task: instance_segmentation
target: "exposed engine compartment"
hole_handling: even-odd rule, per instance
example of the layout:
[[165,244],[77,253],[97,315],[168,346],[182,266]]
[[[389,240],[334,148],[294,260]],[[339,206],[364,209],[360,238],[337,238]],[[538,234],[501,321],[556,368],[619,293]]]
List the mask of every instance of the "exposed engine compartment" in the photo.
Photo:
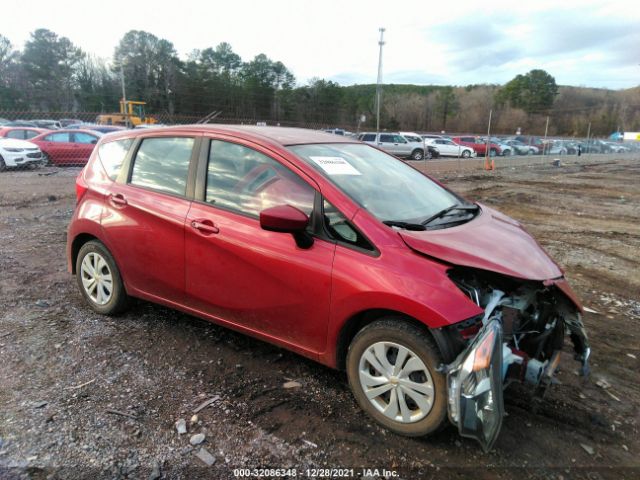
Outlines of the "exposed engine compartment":
[[464,267],[455,267],[449,271],[450,278],[470,299],[483,309],[484,313],[449,327],[447,335],[458,358],[441,368],[447,375],[449,419],[457,426],[462,436],[476,439],[487,452],[498,437],[504,415],[503,390],[510,383],[515,381],[534,386],[534,400],[542,397],[550,384],[559,362],[565,334],[569,334],[574,346],[575,358],[581,362],[583,375],[588,375],[589,343],[581,320],[580,307],[569,297],[572,293],[562,278],[544,282],[516,279],[500,274]]
[[536,383],[541,379],[531,373],[552,362],[564,345],[564,337],[568,334],[572,341],[576,359],[582,363],[582,375],[589,374],[588,361],[590,350],[587,337],[578,308],[562,291],[553,284],[547,285],[543,282],[522,280],[491,272],[463,267],[454,267],[449,272],[449,276],[466,295],[486,312],[483,315],[454,326],[458,334],[451,335],[457,349],[462,350],[481,328],[491,319],[498,319],[502,325],[504,342],[509,348],[515,358],[505,355],[505,359],[524,368],[511,368],[506,378]]

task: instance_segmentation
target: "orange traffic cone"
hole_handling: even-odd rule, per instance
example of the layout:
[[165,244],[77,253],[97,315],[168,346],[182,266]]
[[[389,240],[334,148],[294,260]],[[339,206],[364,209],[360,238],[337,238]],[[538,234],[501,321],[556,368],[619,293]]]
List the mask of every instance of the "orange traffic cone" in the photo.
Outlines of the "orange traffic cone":
[[491,169],[492,171],[495,170],[495,161],[493,158],[491,161]]
[[489,162],[488,157],[485,156],[484,169],[485,170],[491,170],[491,168]]

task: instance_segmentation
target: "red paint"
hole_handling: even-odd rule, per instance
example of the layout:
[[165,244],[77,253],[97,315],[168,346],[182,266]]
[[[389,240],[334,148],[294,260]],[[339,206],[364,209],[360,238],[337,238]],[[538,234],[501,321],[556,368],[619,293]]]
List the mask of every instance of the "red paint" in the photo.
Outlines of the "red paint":
[[[316,236],[310,248],[300,248],[291,234],[262,229],[258,216],[243,215],[192,199],[163,194],[129,184],[109,180],[95,152],[77,180],[83,190],[69,228],[67,254],[71,271],[74,240],[83,233],[99,238],[114,255],[129,294],[193,314],[290,349],[331,366],[335,366],[337,341],[345,322],[368,310],[385,310],[409,316],[431,328],[447,326],[477,315],[483,311],[456,287],[446,274],[452,263],[490,270],[525,279],[550,280],[577,303],[559,268],[528,233],[515,221],[483,205],[481,214],[467,224],[439,231],[411,232],[389,228],[359,206],[313,168],[287,150],[286,145],[310,143],[357,143],[348,138],[307,130],[267,127],[214,126],[188,126],[154,130],[128,131],[111,134],[100,142],[129,137],[193,136],[238,142],[261,152],[290,169],[343,213],[375,247],[375,252],[364,252]],[[306,215],[289,207],[272,207],[266,194],[260,209],[264,219],[284,230],[299,226]],[[274,182],[269,193],[292,187],[282,182]]]
[[494,210],[482,205],[482,214],[472,221],[456,227],[439,230],[418,232],[401,231],[400,235],[410,248],[429,256],[440,259],[455,265],[460,265],[498,272],[514,277],[530,280],[541,280],[554,279],[562,276],[563,272],[557,265],[519,223]]

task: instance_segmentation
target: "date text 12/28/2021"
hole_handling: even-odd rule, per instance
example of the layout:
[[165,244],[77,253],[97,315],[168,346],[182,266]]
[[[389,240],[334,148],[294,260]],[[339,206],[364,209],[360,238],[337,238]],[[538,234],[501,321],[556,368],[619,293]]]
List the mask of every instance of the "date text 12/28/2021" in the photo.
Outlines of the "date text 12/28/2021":
[[369,477],[389,479],[399,477],[397,470],[382,468],[365,468],[308,468],[303,470],[299,470],[294,468],[267,468],[247,469],[239,468],[233,470],[233,475],[238,478],[264,478],[283,477],[290,478],[294,477],[309,478],[342,478]]

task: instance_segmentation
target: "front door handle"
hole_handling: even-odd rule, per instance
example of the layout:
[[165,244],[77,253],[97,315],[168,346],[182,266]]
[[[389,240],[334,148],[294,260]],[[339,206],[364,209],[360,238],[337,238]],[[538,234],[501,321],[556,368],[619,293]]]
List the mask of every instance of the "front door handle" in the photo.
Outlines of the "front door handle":
[[191,221],[191,227],[197,230],[204,235],[208,235],[215,234],[219,233],[219,228],[214,225],[212,221],[205,219],[199,219]]
[[125,206],[127,205],[127,201],[125,197],[121,194],[112,194],[110,195],[109,196],[109,201],[116,206]]

